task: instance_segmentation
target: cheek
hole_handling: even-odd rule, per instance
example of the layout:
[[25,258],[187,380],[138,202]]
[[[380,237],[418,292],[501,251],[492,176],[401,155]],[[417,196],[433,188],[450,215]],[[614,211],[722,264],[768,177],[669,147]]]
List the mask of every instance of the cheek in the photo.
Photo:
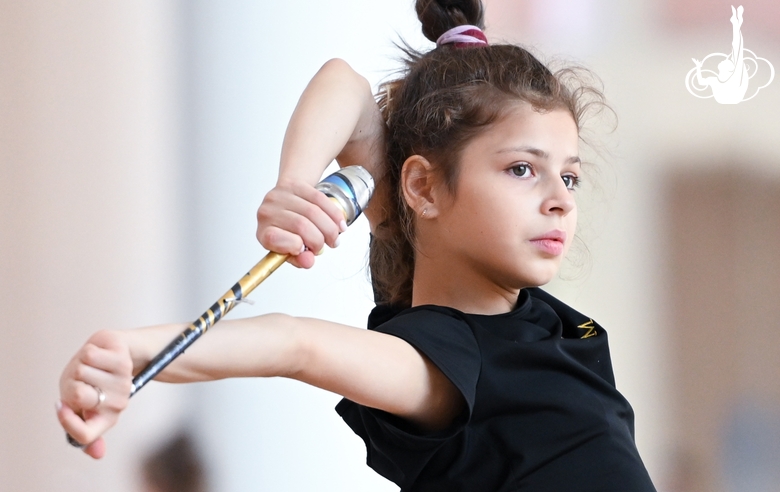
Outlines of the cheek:
[[494,212],[491,207],[492,196],[486,194],[481,190],[465,186],[458,189],[457,194],[451,203],[444,205],[445,209],[450,221],[457,225],[458,228],[466,231],[470,230],[476,233],[483,229],[492,222],[494,216]]
[[575,208],[567,215],[565,223],[566,225],[567,241],[566,248],[567,252],[573,241],[576,233],[577,227],[577,209],[575,205]]

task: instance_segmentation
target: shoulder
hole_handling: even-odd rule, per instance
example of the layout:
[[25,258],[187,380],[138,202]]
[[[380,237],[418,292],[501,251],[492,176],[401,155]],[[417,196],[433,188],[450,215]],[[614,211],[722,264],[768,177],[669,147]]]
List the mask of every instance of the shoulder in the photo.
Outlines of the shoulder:
[[588,338],[606,332],[599,324],[590,317],[576,310],[554,296],[540,288],[529,288],[528,290],[531,297],[536,304],[541,303],[549,307],[560,320],[562,324],[564,338]]
[[473,401],[474,388],[481,364],[481,350],[469,324],[461,318],[463,313],[451,308],[430,305],[418,306],[407,309],[380,304],[372,312],[369,318],[369,329],[397,337],[407,342],[433,362],[464,394],[467,401]]
[[457,310],[441,306],[427,305],[408,308],[384,304],[380,304],[369,314],[368,329],[397,336],[416,346],[434,344],[441,347],[446,346],[472,346],[476,343],[468,323],[463,319],[463,315]]

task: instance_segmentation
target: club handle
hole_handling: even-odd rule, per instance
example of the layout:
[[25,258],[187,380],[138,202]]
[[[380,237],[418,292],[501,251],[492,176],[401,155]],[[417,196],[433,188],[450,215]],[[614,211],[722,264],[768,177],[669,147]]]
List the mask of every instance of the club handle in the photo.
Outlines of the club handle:
[[[281,265],[285,262],[289,255],[271,252],[261,260],[225,294],[150,361],[148,365],[133,378],[130,398],[167,367],[174,359],[180,355],[212,326],[231,310]],[[349,166],[332,174],[319,183],[316,188],[334,201],[341,209],[349,226],[365,209],[374,191],[374,181],[369,172],[360,166]],[[71,435],[66,434],[68,442],[72,445],[83,449],[86,445],[79,444]]]
[[164,369],[212,326],[233,309],[237,303],[243,299],[280,266],[285,262],[289,255],[270,252],[261,260],[241,279],[205,312],[185,329],[178,337],[173,340],[156,356],[149,363],[133,380],[130,395],[131,397]]

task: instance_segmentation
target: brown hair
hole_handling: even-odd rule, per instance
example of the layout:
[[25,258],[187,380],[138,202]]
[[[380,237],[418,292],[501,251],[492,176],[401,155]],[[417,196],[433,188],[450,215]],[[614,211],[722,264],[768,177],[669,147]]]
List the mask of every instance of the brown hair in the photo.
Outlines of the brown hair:
[[[388,191],[388,209],[383,221],[375,229],[369,260],[372,278],[378,301],[407,306],[411,304],[415,254],[414,211],[406,204],[400,184],[402,166],[408,157],[420,154],[432,163],[436,172],[452,193],[456,189],[460,152],[474,136],[502,118],[511,102],[527,102],[537,111],[544,112],[563,107],[570,112],[579,130],[582,115],[591,105],[604,105],[602,92],[581,82],[581,69],[567,68],[553,73],[527,50],[515,45],[498,44],[463,48],[450,45],[439,46],[423,54],[405,46],[405,66],[399,78],[381,85],[378,101],[387,126],[387,168],[381,183]],[[482,3],[478,0],[417,0],[416,9],[425,37],[435,42],[446,30],[468,23],[484,29]]]

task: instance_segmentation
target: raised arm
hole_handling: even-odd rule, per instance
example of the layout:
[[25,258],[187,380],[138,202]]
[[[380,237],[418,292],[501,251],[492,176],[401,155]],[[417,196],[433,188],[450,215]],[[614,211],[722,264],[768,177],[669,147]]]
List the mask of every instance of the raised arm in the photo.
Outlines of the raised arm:
[[376,179],[381,174],[384,131],[384,125],[368,81],[356,72],[344,60],[332,59],[324,64],[311,80],[302,94],[289,122],[282,146],[279,180],[301,180],[313,185],[318,182],[324,170],[332,160],[337,159],[340,165],[347,166],[357,164],[367,168]]
[[[204,381],[231,377],[280,376],[296,379],[342,395],[358,403],[383,410],[407,419],[423,430],[437,430],[446,427],[466,407],[463,398],[451,382],[425,357],[405,341],[389,335],[320,320],[273,314],[253,318],[223,321],[217,329],[209,332],[207,341],[194,345],[160,374],[158,380],[172,382]],[[97,332],[66,366],[60,382],[61,401],[58,416],[65,430],[81,443],[92,443],[85,451],[93,457],[102,457],[106,450],[101,435],[116,423],[120,414],[127,406],[132,375],[141,369],[166,344],[183,329],[183,325],[163,325],[138,330]],[[105,394],[105,401],[99,402],[97,388]]]
[[[309,268],[314,262],[314,252],[318,252],[325,244],[335,248],[338,235],[344,230],[340,210],[313,188],[329,163],[336,159],[341,166],[360,165],[365,167],[378,182],[383,174],[385,127],[368,81],[358,74],[343,60],[334,59],[327,62],[309,82],[294,111],[286,132],[282,148],[279,178],[276,185],[266,196],[257,213],[258,224],[257,238],[264,247],[272,251],[294,255],[290,261],[297,266]],[[376,223],[378,206],[369,206],[365,212],[370,223]]]

